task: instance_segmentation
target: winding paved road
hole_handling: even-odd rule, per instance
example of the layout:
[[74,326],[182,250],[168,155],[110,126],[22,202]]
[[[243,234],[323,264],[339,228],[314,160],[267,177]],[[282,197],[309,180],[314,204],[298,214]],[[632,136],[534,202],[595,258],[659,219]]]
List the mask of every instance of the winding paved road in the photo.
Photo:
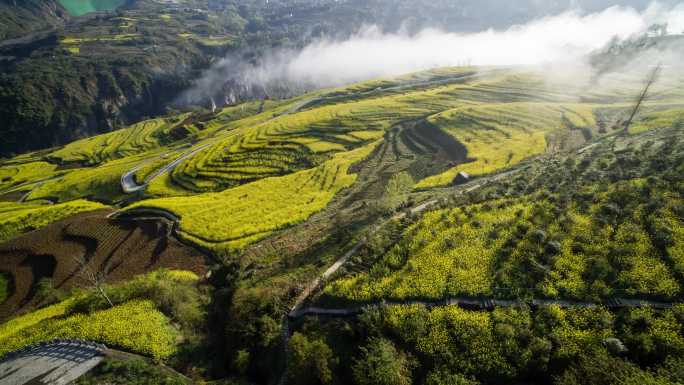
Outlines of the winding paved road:
[[146,163],[138,166],[122,175],[121,180],[121,186],[123,191],[128,194],[140,191],[145,190],[151,181],[165,173],[171,171],[186,159],[192,156],[212,144],[211,143],[207,143],[179,157],[167,165],[157,170],[146,178],[143,184],[139,185],[135,182],[135,173],[145,166]]

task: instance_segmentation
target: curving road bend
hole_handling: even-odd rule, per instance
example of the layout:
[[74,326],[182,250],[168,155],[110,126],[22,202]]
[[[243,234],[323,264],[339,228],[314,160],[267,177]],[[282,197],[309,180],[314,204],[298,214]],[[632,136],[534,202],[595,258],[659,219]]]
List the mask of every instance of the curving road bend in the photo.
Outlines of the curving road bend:
[[146,178],[143,184],[137,184],[134,177],[136,172],[146,165],[144,164],[140,165],[122,175],[121,180],[121,185],[123,192],[129,194],[145,190],[151,181],[165,173],[172,170],[182,162],[210,145],[212,143],[207,143],[179,157],[167,165],[157,170]]

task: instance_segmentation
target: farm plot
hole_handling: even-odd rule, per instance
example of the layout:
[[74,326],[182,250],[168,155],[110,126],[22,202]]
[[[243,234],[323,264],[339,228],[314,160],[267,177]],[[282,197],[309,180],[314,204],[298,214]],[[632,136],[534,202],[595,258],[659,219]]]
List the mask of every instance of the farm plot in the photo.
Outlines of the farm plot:
[[105,208],[103,204],[82,200],[77,200],[61,204],[54,205],[35,203],[29,203],[25,204],[17,203],[8,203],[0,202],[0,243],[7,241],[25,232],[41,228],[49,224],[63,219],[77,213],[90,211]]
[[458,172],[463,172],[473,175],[483,175],[511,166],[526,158],[546,152],[548,147],[547,138],[549,134],[563,130],[573,130],[588,129],[590,134],[596,125],[590,105],[563,105],[532,103],[508,103],[506,104],[486,104],[459,108],[431,116],[428,121],[443,129],[465,145],[471,162],[459,165],[444,173],[427,178],[419,183],[417,187],[424,188],[450,184]]
[[66,290],[88,284],[79,273],[83,262],[91,270],[104,272],[109,283],[124,281],[136,275],[164,268],[187,270],[204,275],[208,262],[202,254],[166,236],[170,233],[169,223],[153,221],[130,221],[106,219],[109,210],[100,210],[73,215],[64,220],[53,223],[42,229],[16,238],[0,246],[0,257],[3,261],[2,271],[10,275],[15,285],[13,292],[4,303],[0,304],[0,313],[5,317],[37,305],[34,299],[36,284],[42,279],[49,279],[54,288]]
[[140,208],[156,208],[170,211],[180,217],[180,233],[182,237],[205,247],[219,251],[224,251],[240,248],[250,243],[267,236],[277,230],[300,222],[325,207],[338,191],[353,184],[357,175],[348,173],[349,167],[367,156],[377,144],[373,143],[352,151],[338,154],[320,166],[281,177],[267,178],[219,193],[208,193],[185,197],[163,198],[139,202],[131,206],[129,210]]
[[86,165],[96,165],[109,161],[145,152],[159,147],[170,140],[171,133],[175,125],[183,121],[188,115],[184,114],[172,119],[156,119],[144,121],[133,125],[127,128],[81,140],[75,141],[48,155],[49,159],[62,163],[68,163],[79,162]]
[[[80,314],[74,314],[64,318],[47,318],[31,326],[25,325],[36,322],[34,314],[28,314],[26,321],[23,317],[14,320],[0,327],[0,356],[28,345],[58,338],[63,339],[83,339],[103,343],[160,359],[166,358],[174,352],[177,333],[163,314],[159,312],[151,301],[136,300],[105,310],[98,311],[88,315]],[[63,303],[54,306],[54,310],[47,308],[55,312],[68,306]]]
[[[485,295],[491,294],[494,272],[494,263],[496,251],[503,243],[517,221],[518,212],[524,212],[530,209],[527,205],[516,204],[493,211],[485,211],[476,206],[460,210],[440,211],[428,213],[421,221],[406,230],[404,238],[376,263],[369,272],[336,281],[326,288],[326,294],[355,301],[369,301],[383,298],[392,299],[440,299],[450,296],[464,295],[468,296]],[[491,239],[493,231],[500,235],[495,239]]]

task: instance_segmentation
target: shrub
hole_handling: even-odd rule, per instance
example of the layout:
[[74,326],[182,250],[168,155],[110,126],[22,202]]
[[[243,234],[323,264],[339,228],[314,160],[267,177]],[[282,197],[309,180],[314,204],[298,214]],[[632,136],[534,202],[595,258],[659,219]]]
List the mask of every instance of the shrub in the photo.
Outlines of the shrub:
[[332,370],[338,362],[329,346],[322,339],[310,340],[304,335],[296,331],[290,339],[288,348],[292,351],[289,373],[293,382],[300,384],[329,384],[332,380]]
[[185,378],[179,375],[173,374],[168,370],[164,370],[157,366],[140,359],[134,359],[123,361],[118,361],[111,359],[105,359],[102,363],[76,381],[75,385],[97,385],[101,384],[122,385],[184,385],[189,383]]
[[359,385],[409,385],[412,383],[411,376],[411,369],[408,360],[404,354],[397,350],[392,342],[383,338],[372,338],[366,346],[361,348],[361,353],[360,358],[356,359],[352,367],[352,371],[354,378]]
[[[181,325],[185,331],[190,332],[198,329],[204,318],[204,311],[203,306],[204,300],[196,287],[197,276],[191,272],[162,270],[140,276],[122,284],[106,286],[105,291],[115,305],[125,303],[133,299],[150,299],[160,311],[170,317]],[[90,293],[77,299],[70,310],[71,313],[91,313],[97,310],[105,309],[109,307],[105,299],[96,293]]]
[[243,349],[238,351],[233,361],[233,367],[236,372],[242,375],[246,373],[249,368],[251,359],[249,351]]
[[440,367],[429,372],[425,380],[424,385],[477,385],[480,383],[478,381],[469,379],[460,374],[456,373],[452,373],[448,368],[444,367]]

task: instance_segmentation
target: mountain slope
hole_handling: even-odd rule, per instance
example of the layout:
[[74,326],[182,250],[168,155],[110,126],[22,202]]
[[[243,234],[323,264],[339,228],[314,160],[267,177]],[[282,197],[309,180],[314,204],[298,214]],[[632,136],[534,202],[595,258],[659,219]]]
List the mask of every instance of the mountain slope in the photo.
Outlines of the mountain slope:
[[0,3],[0,41],[8,39],[21,37],[29,33],[37,31],[61,26],[69,17],[68,13],[57,0],[2,0]]

